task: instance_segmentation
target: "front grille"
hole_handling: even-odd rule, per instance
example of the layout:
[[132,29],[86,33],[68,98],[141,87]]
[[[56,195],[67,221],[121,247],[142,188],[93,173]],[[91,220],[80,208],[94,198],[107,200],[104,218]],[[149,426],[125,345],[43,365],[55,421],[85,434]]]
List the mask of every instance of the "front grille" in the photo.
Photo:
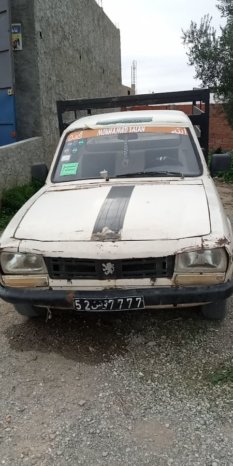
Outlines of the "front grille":
[[80,279],[98,279],[96,280],[117,279],[146,278],[156,279],[157,278],[172,278],[174,267],[175,256],[166,256],[168,257],[154,258],[138,259],[108,260],[87,260],[72,258],[53,258],[47,257],[45,260],[50,278],[55,279],[63,279],[67,280]]

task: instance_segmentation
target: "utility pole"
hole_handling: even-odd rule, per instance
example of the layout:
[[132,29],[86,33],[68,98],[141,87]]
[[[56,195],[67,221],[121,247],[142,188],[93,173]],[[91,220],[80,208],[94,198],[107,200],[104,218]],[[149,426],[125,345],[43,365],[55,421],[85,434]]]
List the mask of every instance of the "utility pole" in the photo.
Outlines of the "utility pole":
[[132,63],[131,70],[131,87],[134,94],[136,94],[136,90],[137,74],[137,62],[135,59]]

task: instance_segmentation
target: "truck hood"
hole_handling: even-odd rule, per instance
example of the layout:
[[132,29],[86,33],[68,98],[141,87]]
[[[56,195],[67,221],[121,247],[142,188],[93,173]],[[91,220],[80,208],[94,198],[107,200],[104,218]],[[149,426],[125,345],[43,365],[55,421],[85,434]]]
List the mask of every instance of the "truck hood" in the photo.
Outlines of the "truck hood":
[[62,241],[113,241],[117,240],[130,241],[153,240],[172,240],[206,235],[210,234],[210,224],[208,204],[203,184],[161,181],[152,184],[146,183],[123,185],[111,185],[107,184],[77,187],[73,189],[48,189],[31,205],[19,223],[14,235],[15,239],[20,239],[57,242]]

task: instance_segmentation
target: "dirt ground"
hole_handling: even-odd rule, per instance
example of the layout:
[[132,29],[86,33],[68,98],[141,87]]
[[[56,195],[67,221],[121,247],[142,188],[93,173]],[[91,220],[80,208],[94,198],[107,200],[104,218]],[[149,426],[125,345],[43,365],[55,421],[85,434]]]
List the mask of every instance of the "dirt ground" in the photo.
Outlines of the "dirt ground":
[[231,184],[224,183],[219,181],[216,181],[217,188],[223,203],[228,216],[229,216],[233,224],[233,185]]
[[[226,320],[221,324],[202,320],[198,310],[169,311],[163,310],[153,312],[79,316],[71,313],[67,315],[58,312],[49,322],[28,320],[17,315],[12,306],[1,301],[0,356],[0,463],[9,466],[33,465],[48,466],[82,465],[87,466],[105,465],[114,466],[174,465],[179,466],[233,466],[233,347],[232,343],[233,327],[233,298],[229,302],[229,311]],[[233,222],[233,186],[218,183],[218,188],[228,214]]]

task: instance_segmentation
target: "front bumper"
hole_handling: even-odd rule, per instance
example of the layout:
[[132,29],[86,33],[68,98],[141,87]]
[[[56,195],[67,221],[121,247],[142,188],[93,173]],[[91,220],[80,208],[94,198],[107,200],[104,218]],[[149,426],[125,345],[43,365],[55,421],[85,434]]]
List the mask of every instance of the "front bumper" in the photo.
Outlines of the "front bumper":
[[120,298],[133,296],[144,297],[145,307],[162,306],[176,306],[195,303],[217,302],[230,297],[233,292],[233,280],[222,284],[207,286],[173,287],[146,288],[131,290],[121,289],[115,289],[91,291],[79,290],[81,291],[65,290],[38,289],[18,288],[7,288],[0,286],[0,298],[13,304],[27,302],[36,306],[43,306],[73,309],[73,301],[75,298],[94,299],[103,299]]

